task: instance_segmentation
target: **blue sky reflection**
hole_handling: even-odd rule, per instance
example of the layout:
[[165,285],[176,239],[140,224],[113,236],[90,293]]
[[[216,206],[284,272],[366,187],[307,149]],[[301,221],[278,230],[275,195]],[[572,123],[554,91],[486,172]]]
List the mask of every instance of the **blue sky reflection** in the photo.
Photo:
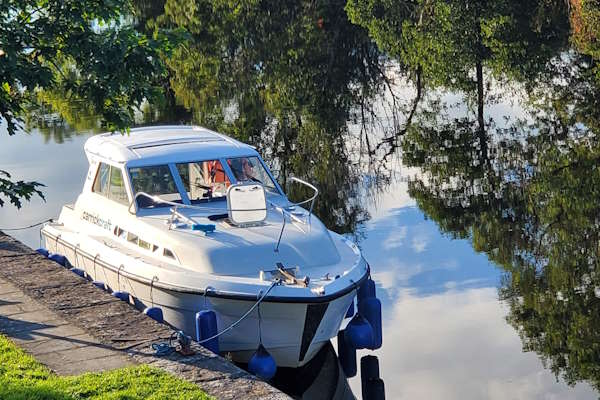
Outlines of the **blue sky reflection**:
[[[372,212],[373,218],[365,226],[366,238],[360,243],[364,255],[371,265],[379,296],[383,305],[383,347],[375,352],[360,351],[358,357],[372,353],[379,357],[381,375],[385,382],[387,399],[594,399],[598,397],[587,383],[580,383],[571,388],[545,368],[536,354],[523,352],[520,337],[505,320],[508,310],[498,299],[498,289],[501,272],[485,256],[474,251],[468,240],[456,240],[441,234],[434,222],[425,219],[423,214],[408,197],[405,183],[400,183],[380,198]],[[355,394],[360,398],[360,380],[358,376],[349,381]]]

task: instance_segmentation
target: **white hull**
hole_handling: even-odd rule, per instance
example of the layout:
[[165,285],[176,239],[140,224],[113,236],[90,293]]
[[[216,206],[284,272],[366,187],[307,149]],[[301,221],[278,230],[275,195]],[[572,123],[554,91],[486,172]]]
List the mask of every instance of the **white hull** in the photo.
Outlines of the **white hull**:
[[[161,307],[164,321],[196,338],[195,317],[200,310],[213,309],[217,316],[220,352],[230,354],[235,361],[247,362],[259,346],[259,320],[264,345],[280,367],[298,367],[308,362],[328,340],[336,335],[358,286],[370,271],[357,246],[327,228],[312,212],[301,207],[309,202],[311,211],[318,192],[317,188],[297,178],[290,179],[313,189],[314,195],[301,203],[291,203],[254,148],[201,127],[168,126],[133,129],[129,135],[107,133],[89,138],[84,147],[90,163],[83,189],[74,204],[64,206],[56,223],[47,224],[42,230],[48,251],[66,256],[70,264],[85,271],[88,277],[106,284],[111,290],[129,292],[136,307]],[[260,296],[262,304],[246,316]],[[225,330],[243,317],[242,321],[230,330]]]
[[[215,310],[217,317],[217,324],[220,331],[239,319],[256,302],[252,301],[216,297],[163,288],[160,284],[126,276],[122,267],[107,264],[98,257],[94,258],[91,254],[97,254],[60,238],[49,236],[43,231],[46,247],[49,251],[65,255],[71,265],[84,270],[90,279],[103,282],[113,291],[126,291],[132,296],[132,304],[141,309],[145,307],[156,306],[162,309],[165,322],[193,337],[196,338],[195,317],[197,312],[206,309]],[[299,367],[309,361],[332,337],[336,336],[347,310],[356,294],[356,290],[352,290],[332,300],[318,303],[298,302],[274,302],[267,299],[260,304],[262,341],[279,366],[286,367]],[[258,310],[256,309],[235,328],[219,338],[219,348],[222,354],[230,353],[233,360],[246,364],[259,345],[259,329]]]

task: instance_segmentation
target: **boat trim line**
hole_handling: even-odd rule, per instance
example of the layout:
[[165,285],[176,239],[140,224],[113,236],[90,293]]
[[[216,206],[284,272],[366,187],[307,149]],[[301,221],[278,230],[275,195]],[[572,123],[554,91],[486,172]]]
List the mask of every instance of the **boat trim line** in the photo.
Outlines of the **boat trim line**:
[[[368,278],[369,274],[368,268],[358,281],[354,282],[349,286],[343,289],[333,293],[315,297],[267,296],[263,302],[278,303],[298,303],[313,304],[330,302],[347,294],[353,290],[357,290],[360,285]],[[187,294],[195,294],[204,296],[234,300],[251,301],[256,301],[257,295],[253,294],[225,292],[212,289],[208,290],[202,289],[194,289],[170,284],[166,284],[159,281],[153,281],[153,287],[175,292]],[[122,276],[140,283],[150,285],[150,280],[122,270],[102,260],[98,256],[94,256],[78,247],[77,254]],[[77,248],[61,238],[42,230],[42,234],[47,236],[58,244],[59,243],[72,250]]]

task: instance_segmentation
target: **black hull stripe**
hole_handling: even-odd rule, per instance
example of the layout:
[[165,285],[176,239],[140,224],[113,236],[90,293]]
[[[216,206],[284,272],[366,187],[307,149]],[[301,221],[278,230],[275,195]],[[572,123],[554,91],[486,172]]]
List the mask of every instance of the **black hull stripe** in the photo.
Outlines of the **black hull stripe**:
[[302,337],[301,346],[299,357],[299,362],[303,361],[312,341],[323,318],[330,303],[325,303],[323,304],[309,304],[307,307]]
[[[355,281],[349,286],[337,292],[316,297],[302,297],[276,296],[268,295],[262,302],[277,303],[292,303],[313,304],[328,303],[337,299],[357,289],[368,278],[368,270],[356,283]],[[230,293],[212,290],[205,293],[204,289],[198,289],[182,287],[174,285],[165,284],[155,280],[152,287],[163,290],[185,294],[201,295],[209,297],[233,300],[250,301],[255,302],[257,294],[250,294]],[[95,257],[95,263],[114,272],[119,274],[124,277],[149,286],[151,281],[143,277],[123,271],[118,271],[118,269],[100,259],[80,249],[77,249],[77,254],[85,257],[90,261],[94,261]],[[57,243],[74,250],[74,247],[65,241],[45,232],[41,233]]]

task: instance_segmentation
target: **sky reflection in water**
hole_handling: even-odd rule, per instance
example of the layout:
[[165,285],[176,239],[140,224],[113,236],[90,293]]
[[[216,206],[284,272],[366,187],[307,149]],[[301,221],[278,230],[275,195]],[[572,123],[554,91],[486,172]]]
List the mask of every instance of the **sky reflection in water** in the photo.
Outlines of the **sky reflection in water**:
[[[454,240],[441,234],[434,222],[425,219],[423,214],[408,197],[406,183],[396,183],[379,201],[379,208],[373,211],[373,217],[366,225],[366,237],[361,244],[365,257],[373,267],[378,294],[383,306],[383,347],[374,353],[379,357],[381,373],[385,382],[387,398],[396,399],[589,399],[598,397],[587,383],[579,383],[573,388],[557,380],[534,353],[523,353],[521,341],[517,333],[506,321],[507,307],[498,300],[498,287],[500,283],[500,270],[487,260],[486,256],[475,252],[467,240]],[[349,380],[355,395],[360,396],[360,381],[358,377]],[[371,353],[362,350],[358,357]]]

